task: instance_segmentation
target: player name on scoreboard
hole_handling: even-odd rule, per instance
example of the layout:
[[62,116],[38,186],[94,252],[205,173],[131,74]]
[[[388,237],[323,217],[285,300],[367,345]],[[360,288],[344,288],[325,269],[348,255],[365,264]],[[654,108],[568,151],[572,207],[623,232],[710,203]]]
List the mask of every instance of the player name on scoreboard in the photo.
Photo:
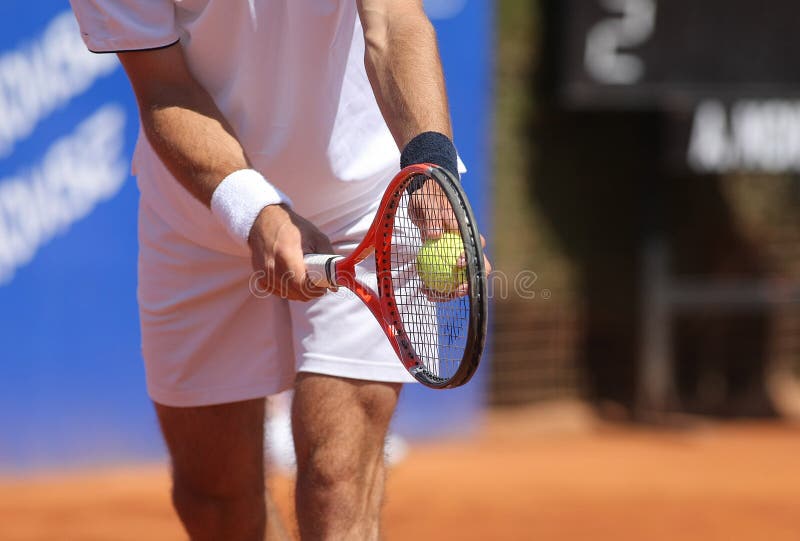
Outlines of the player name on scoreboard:
[[686,131],[684,123],[679,123],[681,141],[678,146],[684,150],[683,162],[695,173],[723,173],[729,171],[752,171],[768,173],[800,173],[800,99],[741,99],[728,104],[712,98],[698,103],[691,113],[691,127]]

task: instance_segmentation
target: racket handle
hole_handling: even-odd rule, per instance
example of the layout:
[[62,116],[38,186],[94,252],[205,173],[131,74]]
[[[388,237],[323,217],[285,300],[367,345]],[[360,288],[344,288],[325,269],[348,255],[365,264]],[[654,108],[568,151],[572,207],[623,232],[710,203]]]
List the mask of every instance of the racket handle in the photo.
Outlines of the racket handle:
[[309,279],[314,285],[334,289],[338,287],[336,279],[336,272],[335,263],[343,258],[342,256],[321,254],[305,254],[304,261]]

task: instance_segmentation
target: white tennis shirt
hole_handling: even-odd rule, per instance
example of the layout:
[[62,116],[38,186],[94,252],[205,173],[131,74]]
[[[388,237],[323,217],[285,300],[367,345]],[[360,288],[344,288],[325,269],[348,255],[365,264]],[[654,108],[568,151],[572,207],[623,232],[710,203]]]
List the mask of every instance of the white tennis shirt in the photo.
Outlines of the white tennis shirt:
[[[380,113],[365,72],[363,35],[354,0],[70,0],[87,47],[96,53],[160,48],[180,41],[193,74],[213,98],[233,128],[256,169],[293,200],[295,210],[313,222],[326,223],[372,206],[399,165],[399,152]],[[171,176],[140,131],[133,162],[143,202],[179,233],[198,244],[227,252],[240,253],[206,207],[196,200]]]

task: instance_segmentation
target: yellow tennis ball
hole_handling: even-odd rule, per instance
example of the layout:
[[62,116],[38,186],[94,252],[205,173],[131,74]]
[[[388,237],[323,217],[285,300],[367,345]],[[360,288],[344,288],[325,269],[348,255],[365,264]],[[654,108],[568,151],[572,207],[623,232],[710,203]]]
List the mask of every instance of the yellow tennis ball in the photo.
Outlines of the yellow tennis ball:
[[427,240],[420,249],[417,255],[417,271],[424,285],[431,290],[443,293],[449,293],[453,291],[460,285],[465,282],[465,268],[457,266],[458,260],[464,250],[461,236],[455,233],[445,233],[440,238]]

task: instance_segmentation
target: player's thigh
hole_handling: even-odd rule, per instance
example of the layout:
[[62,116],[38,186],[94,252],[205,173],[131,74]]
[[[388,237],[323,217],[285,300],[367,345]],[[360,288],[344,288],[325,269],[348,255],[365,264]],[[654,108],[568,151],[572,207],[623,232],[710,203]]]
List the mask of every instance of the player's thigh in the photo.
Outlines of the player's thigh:
[[388,427],[397,404],[402,384],[351,379],[305,372],[300,372],[297,377],[292,408],[293,431],[300,465],[313,453],[323,453],[332,455],[321,459],[341,459],[350,453],[360,454],[371,449],[377,452],[381,452]]
[[210,406],[178,408],[155,404],[161,428],[171,456],[174,482],[182,489],[213,497],[237,497],[247,493],[261,493],[264,487],[263,430],[265,409],[264,398]]

